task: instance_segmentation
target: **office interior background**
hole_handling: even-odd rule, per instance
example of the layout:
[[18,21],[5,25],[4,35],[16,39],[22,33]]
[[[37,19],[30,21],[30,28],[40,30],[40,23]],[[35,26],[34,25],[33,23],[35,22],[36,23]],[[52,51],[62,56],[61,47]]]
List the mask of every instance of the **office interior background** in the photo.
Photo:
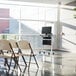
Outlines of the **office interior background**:
[[0,1],[0,38],[3,39],[1,38],[8,39],[14,39],[18,40],[22,39],[26,39],[31,42],[32,46],[35,48],[43,47],[42,46],[42,39],[43,39],[41,35],[39,34],[42,34],[42,27],[51,26],[52,28],[52,47],[53,49],[62,50],[73,52],[76,52],[76,17],[75,19],[76,11],[74,10],[76,7],[76,1],[74,0],[70,0],[72,1],[68,0],[64,1],[57,0],[52,1],[48,0],[49,1],[43,0],[44,1],[37,0],[39,1],[31,0],[33,1],[29,0],[30,1],[25,0],[21,1],[8,0],[4,1],[6,0],[2,1]]
[[[30,70],[30,75],[29,75],[27,69],[23,76],[75,76],[76,76],[76,0],[0,0],[0,39],[15,40],[17,41],[22,40],[26,40],[30,42],[32,47],[37,54],[37,59],[39,66],[39,70],[33,65]],[[50,34],[51,38],[49,37],[51,40],[52,41],[48,40],[51,42],[51,45],[44,45],[43,42],[43,38],[46,39],[47,37],[47,34],[44,34],[45,31],[43,31],[44,26],[45,27],[51,27],[50,31],[52,32]],[[0,59],[0,75],[2,76],[6,76],[5,70],[2,69],[6,68],[2,65],[4,60]],[[19,72],[14,75],[10,73],[9,76],[19,76]],[[25,67],[21,65],[23,64],[23,63],[21,59],[20,60],[20,66]],[[45,48],[47,48],[47,50],[41,50]],[[47,52],[51,52],[50,54]],[[52,48],[49,47],[51,46]],[[27,58],[26,59],[27,61]]]

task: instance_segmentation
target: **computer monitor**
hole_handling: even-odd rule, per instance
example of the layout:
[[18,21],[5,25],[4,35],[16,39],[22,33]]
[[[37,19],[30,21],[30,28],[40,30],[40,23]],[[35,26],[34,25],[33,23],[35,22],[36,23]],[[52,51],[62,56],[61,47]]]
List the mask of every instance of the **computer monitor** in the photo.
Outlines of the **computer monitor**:
[[48,26],[49,27],[42,27],[42,34],[51,34],[51,31],[52,27]]

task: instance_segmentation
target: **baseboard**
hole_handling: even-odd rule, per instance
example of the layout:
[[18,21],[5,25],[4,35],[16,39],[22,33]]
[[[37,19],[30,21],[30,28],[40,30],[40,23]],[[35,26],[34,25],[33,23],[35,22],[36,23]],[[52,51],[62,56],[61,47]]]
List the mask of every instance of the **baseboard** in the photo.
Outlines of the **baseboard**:
[[69,52],[69,51],[61,49],[53,49],[53,51],[64,52]]

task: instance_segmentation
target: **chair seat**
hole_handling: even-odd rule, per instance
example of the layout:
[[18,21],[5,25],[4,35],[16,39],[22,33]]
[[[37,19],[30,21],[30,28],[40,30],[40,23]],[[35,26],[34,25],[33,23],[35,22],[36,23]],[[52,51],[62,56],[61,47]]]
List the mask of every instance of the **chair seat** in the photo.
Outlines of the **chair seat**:
[[[15,53],[15,57],[18,57],[22,55],[20,54]],[[14,58],[14,55],[13,56]]]
[[[5,54],[0,54],[0,57],[5,58],[10,58],[11,56],[12,55],[7,53]],[[21,55],[19,54],[15,54],[15,57],[19,57]],[[12,57],[14,58],[14,54]]]
[[31,54],[27,53],[29,54],[22,54],[20,55],[27,56],[34,56],[32,55],[36,56],[36,54]]
[[0,53],[0,57],[5,58],[10,58],[11,56],[11,54],[3,54],[5,55],[1,54]]

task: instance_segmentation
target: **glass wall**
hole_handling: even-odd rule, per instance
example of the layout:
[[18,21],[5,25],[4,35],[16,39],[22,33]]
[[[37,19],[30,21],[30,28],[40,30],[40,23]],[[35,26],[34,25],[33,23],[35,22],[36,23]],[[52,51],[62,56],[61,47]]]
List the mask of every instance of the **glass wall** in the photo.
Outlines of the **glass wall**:
[[[54,21],[55,22],[57,18],[56,19],[57,13],[57,8],[53,7],[52,8],[48,7],[41,6],[43,7],[37,6],[21,6],[21,11],[20,15],[21,13],[20,17],[21,21],[20,19],[21,25],[19,26],[21,26],[20,30],[21,28],[21,32],[20,32],[22,35],[21,39],[27,39],[28,41],[28,37],[29,35],[29,41],[34,44],[32,45],[36,47],[36,48],[42,46],[42,36],[39,34],[42,34],[42,27],[45,26],[50,26],[54,25]],[[27,35],[28,33],[28,36]],[[26,36],[23,36],[24,35]],[[34,42],[36,43],[33,43]]]
[[[32,43],[34,45],[32,46],[39,47],[42,45],[42,36],[39,34],[42,34],[42,27],[45,26],[51,26],[52,28],[52,34],[54,31],[54,27],[57,25],[55,25],[57,21],[58,12],[58,8],[57,5],[41,4],[43,5],[38,4],[28,3],[28,4],[25,2],[20,2],[20,3],[12,1],[9,2],[9,1],[5,2],[0,3],[0,39],[15,39],[17,40],[22,39],[26,39]],[[62,23],[60,23],[62,27],[62,32],[66,34],[67,33],[72,34],[74,33],[75,35],[76,31],[75,32],[76,28],[75,30],[76,24],[76,22],[75,24],[76,20],[73,16],[76,12],[72,10],[74,8],[70,7],[68,8],[64,6],[60,8],[60,22]],[[65,45],[67,42],[64,44],[64,41],[66,40],[61,41],[63,42],[63,46],[62,48],[64,48],[64,47],[67,48],[67,46],[65,47]],[[72,40],[75,40],[76,35],[75,37],[73,37],[74,39],[71,39],[74,44],[76,43]],[[67,30],[70,30],[68,33]],[[71,38],[72,37],[67,37],[67,38]]]
[[[7,4],[2,4],[1,2],[0,7],[0,38],[5,39],[15,39],[15,37],[16,39],[15,34],[19,34],[19,26],[20,12],[20,8],[17,6],[12,5],[10,4],[11,5]],[[12,35],[11,36],[11,34],[12,34]],[[17,38],[18,38],[18,37],[17,36]]]
[[27,5],[25,1],[25,5],[21,3],[17,3],[17,4],[13,2],[14,3],[8,3],[10,4],[6,3],[0,3],[0,15],[4,15],[2,16],[4,17],[0,16],[0,23],[3,25],[0,25],[1,26],[0,31],[0,39],[14,39],[18,40],[21,39],[25,39],[29,41],[34,45],[32,46],[39,47],[42,45],[42,36],[39,34],[42,34],[42,27],[45,26],[50,26],[54,25],[54,21],[55,22],[57,18],[56,19],[57,15],[57,8],[55,7],[48,6],[48,8],[45,4],[40,6],[38,5],[29,4]]

